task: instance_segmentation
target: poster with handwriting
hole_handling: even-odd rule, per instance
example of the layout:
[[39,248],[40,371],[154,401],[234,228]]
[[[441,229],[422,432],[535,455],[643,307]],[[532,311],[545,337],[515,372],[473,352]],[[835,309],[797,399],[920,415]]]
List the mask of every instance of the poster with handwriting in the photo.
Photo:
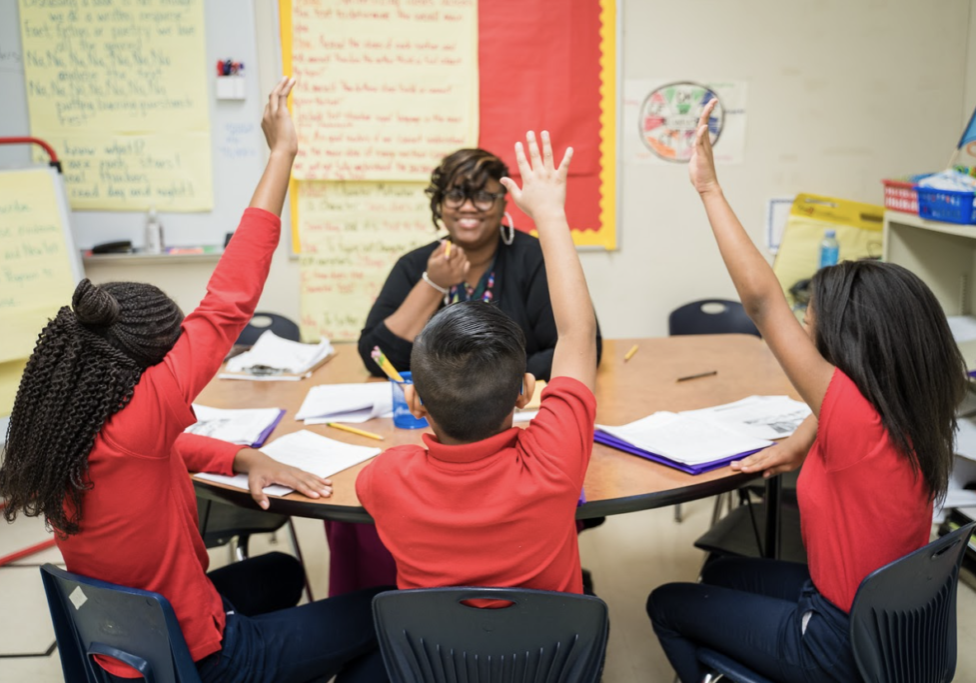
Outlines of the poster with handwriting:
[[48,169],[0,172],[0,288],[0,328],[3,332],[3,342],[0,346],[0,363],[29,356],[40,332],[49,319],[55,315],[60,307],[69,304],[76,282],[60,208],[51,173]]
[[408,251],[437,239],[437,233],[432,225],[429,200],[423,191],[427,183],[327,182],[304,182],[298,184],[299,227],[302,249],[300,256],[301,326],[303,340],[354,341],[358,339],[368,313],[396,260]]
[[293,170],[296,178],[304,180],[425,180],[445,155],[461,147],[476,147],[478,139],[478,0],[413,0],[405,3],[382,0],[292,0],[291,67],[300,84],[291,97],[301,148]]
[[206,63],[203,0],[77,0],[57,3],[20,0],[20,20],[28,105],[32,134],[49,142],[62,159],[69,200],[73,209],[143,211],[151,207],[167,211],[203,211],[212,209],[211,154],[208,102],[204,67]]

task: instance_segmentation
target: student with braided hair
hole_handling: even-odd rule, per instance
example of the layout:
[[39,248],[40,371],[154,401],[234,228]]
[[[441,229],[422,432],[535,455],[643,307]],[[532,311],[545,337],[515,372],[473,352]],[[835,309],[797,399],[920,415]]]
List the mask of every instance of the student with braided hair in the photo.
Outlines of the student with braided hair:
[[[370,607],[376,588],[297,607],[304,575],[296,560],[282,554],[264,555],[206,574],[208,555],[197,529],[196,501],[187,471],[247,472],[252,494],[262,507],[268,507],[261,488],[273,482],[290,486],[313,498],[331,495],[331,482],[274,461],[258,451],[183,432],[195,419],[190,404],[215,374],[234,341],[253,315],[279,241],[281,213],[298,139],[285,103],[294,81],[283,79],[271,94],[261,123],[270,148],[269,162],[237,230],[215,270],[202,303],[186,319],[176,304],[155,286],[137,283],[79,284],[72,299],[42,331],[24,373],[11,416],[0,480],[0,494],[8,500],[3,515],[11,522],[18,513],[47,518],[69,571],[163,594],[172,605],[202,680],[244,682],[325,680],[337,674],[340,682],[387,680],[376,645]],[[118,660],[99,658],[110,680],[130,680],[140,676]]]

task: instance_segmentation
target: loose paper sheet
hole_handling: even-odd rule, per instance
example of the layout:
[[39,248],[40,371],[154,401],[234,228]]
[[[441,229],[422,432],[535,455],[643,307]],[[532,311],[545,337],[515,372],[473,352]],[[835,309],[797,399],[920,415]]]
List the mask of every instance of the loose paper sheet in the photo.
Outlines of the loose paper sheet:
[[436,235],[430,217],[429,200],[423,192],[425,183],[303,182],[298,184],[298,210],[299,232],[302,248],[300,258],[301,324],[303,340],[326,338],[335,341],[354,341],[358,339],[367,315],[394,263],[403,254],[434,239]]
[[143,211],[152,206],[164,211],[201,211],[212,209],[211,160],[208,102],[206,87],[203,0],[182,0],[178,3],[161,0],[102,0],[90,3],[43,3],[21,0],[20,11],[23,57],[32,134],[50,143],[62,159],[70,204],[74,209]]
[[431,0],[401,3],[385,0],[292,0],[292,68],[302,84],[291,97],[300,143],[293,176],[303,180],[425,180],[443,156],[459,148],[476,146],[478,138],[478,0]]
[[45,169],[0,173],[0,328],[2,335],[0,346],[0,362],[29,357],[38,335],[49,319],[55,316],[60,307],[69,304],[76,283],[65,240],[58,200],[51,172]]

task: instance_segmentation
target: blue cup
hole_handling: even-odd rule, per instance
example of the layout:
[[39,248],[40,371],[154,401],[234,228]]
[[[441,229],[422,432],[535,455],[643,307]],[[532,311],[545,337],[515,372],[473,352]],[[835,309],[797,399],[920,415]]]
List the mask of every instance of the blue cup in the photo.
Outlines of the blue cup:
[[404,395],[403,386],[408,384],[412,384],[412,377],[410,372],[401,372],[400,375],[404,380],[403,384],[391,379],[393,412],[393,421],[395,427],[403,429],[420,429],[428,427],[428,422],[425,418],[419,419],[415,418],[410,412]]

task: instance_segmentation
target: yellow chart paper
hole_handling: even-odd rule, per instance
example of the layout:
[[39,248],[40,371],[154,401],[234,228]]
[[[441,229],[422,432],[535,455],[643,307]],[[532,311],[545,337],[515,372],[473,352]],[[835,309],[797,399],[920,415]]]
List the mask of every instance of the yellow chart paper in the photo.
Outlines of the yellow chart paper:
[[165,211],[202,211],[212,209],[211,156],[208,103],[206,87],[203,0],[108,0],[49,3],[20,0],[20,10],[23,57],[32,134],[49,142],[62,159],[70,204],[74,209],[145,210],[152,206]]
[[443,156],[459,148],[476,146],[478,138],[478,85],[477,0],[431,0],[399,3],[386,0],[292,0],[292,72],[301,82],[291,98],[301,145],[293,173],[300,180],[425,180]]
[[0,178],[0,328],[3,332],[0,342],[0,362],[29,357],[39,333],[50,318],[54,316],[60,307],[69,304],[75,283],[65,241],[58,204],[51,176],[46,169],[2,174]]
[[368,313],[393,265],[400,256],[417,247],[432,241],[437,236],[431,221],[429,201],[423,191],[425,183],[325,182],[298,182],[299,229],[302,247],[300,258],[302,338],[308,342],[324,338],[334,341],[357,341]]

